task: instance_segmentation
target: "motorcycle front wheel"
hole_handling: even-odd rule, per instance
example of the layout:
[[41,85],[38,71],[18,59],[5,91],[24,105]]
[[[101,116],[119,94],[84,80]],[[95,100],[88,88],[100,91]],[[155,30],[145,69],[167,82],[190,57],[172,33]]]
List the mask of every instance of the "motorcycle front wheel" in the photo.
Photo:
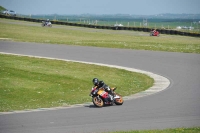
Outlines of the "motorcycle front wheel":
[[103,99],[101,97],[95,96],[97,97],[93,97],[92,100],[93,104],[97,107],[103,107],[104,105]]

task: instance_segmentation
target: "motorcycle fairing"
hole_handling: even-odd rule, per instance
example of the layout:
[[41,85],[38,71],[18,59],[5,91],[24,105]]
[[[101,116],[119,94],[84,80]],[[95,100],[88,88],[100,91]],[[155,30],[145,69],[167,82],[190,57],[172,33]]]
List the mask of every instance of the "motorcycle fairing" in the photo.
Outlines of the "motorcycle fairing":
[[100,88],[102,89],[98,89],[100,90],[96,93],[99,95],[103,98],[107,98],[108,97],[108,93],[105,91],[103,90],[105,89]]

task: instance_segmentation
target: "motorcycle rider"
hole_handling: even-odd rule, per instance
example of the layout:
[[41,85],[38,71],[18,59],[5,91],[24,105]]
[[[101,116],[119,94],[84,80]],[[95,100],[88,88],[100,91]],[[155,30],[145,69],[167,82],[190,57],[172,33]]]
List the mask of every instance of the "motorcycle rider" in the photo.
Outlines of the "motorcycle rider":
[[156,33],[157,32],[155,28],[153,31],[153,33]]
[[110,99],[113,100],[114,94],[113,90],[111,89],[109,89],[111,88],[102,81],[98,81],[100,80],[97,78],[93,78],[92,82],[93,82],[95,88],[96,86],[96,89],[102,88],[111,95]]
[[157,29],[151,29],[150,34],[152,36],[154,36],[157,31],[155,30]]
[[45,22],[46,25],[48,25],[50,21],[48,18]]

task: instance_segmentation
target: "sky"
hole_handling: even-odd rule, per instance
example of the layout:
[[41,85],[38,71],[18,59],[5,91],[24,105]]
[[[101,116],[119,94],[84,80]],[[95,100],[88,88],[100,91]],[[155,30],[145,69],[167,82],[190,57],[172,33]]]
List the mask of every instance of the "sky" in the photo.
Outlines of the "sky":
[[75,14],[73,15],[86,14],[96,14],[100,15],[105,14],[121,14],[144,15],[153,15],[167,13],[180,14],[184,13],[191,14],[200,14],[200,0],[0,0],[0,6],[2,6],[6,8],[7,9],[16,11],[19,14],[29,15],[30,14],[53,14],[68,15]]

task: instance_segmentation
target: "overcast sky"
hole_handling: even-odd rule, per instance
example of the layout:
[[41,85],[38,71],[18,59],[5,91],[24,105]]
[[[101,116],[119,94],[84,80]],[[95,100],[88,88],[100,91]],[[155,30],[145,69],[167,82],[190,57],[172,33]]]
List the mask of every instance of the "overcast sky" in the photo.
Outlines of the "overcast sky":
[[85,13],[94,14],[123,14],[144,15],[152,15],[164,13],[176,13],[180,14],[184,13],[193,14],[200,14],[200,0],[0,0],[0,5],[8,9],[13,10],[20,14],[87,14]]

